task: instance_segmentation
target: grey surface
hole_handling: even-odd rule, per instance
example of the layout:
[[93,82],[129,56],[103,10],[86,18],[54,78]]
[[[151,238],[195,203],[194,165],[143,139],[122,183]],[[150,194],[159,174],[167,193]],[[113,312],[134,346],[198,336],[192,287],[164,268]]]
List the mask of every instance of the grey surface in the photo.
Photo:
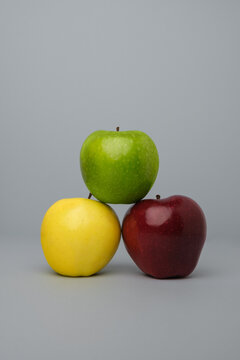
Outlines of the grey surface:
[[200,360],[204,359],[219,360],[236,360],[240,357],[239,332],[240,272],[239,268],[240,246],[238,241],[216,240],[206,243],[199,265],[191,277],[185,279],[167,280],[156,280],[141,273],[131,261],[122,245],[112,262],[98,275],[87,278],[68,278],[57,275],[47,265],[41,251],[39,239],[4,238],[2,244],[0,255],[1,297],[1,320],[0,335],[1,339],[0,356],[1,360],[80,359],[93,360],[98,359],[113,360],[131,359]]
[[[0,219],[0,266],[1,287],[0,360],[57,359],[76,358],[87,359],[193,359],[234,360],[239,358],[239,184],[240,180],[239,159],[240,148],[239,135],[240,52],[239,45],[240,21],[240,2],[236,0],[171,1],[133,0],[54,1],[0,0]],[[208,238],[199,267],[191,278],[183,280],[157,281],[140,274],[121,247],[112,262],[102,274],[88,279],[75,279],[56,276],[47,266],[40,247],[39,236],[41,222],[46,209],[59,198],[87,196],[88,192],[81,177],[79,167],[79,154],[82,142],[92,131],[100,129],[114,129],[117,125],[123,130],[134,129],[146,131],[156,143],[160,157],[160,168],[157,180],[147,197],[152,197],[159,192],[163,197],[175,194],[188,195],[198,202],[206,214],[208,225]],[[128,206],[116,204],[115,209],[121,220]]]

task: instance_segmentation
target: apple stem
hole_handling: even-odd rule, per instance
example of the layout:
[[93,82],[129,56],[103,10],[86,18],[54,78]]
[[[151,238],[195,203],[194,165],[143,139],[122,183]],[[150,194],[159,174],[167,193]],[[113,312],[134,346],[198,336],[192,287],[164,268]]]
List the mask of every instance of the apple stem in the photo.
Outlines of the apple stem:
[[120,129],[119,125],[117,128],[116,126],[116,128],[117,133]]
[[91,191],[88,196],[88,199],[91,199],[92,195]]
[[160,199],[160,195],[158,193],[156,196],[157,201],[158,200]]

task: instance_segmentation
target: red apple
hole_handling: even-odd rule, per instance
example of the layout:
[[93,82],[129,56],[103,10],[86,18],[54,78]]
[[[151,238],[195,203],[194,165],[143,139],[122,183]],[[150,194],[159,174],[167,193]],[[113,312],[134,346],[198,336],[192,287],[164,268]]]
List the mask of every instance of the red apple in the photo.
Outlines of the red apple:
[[138,267],[145,273],[157,278],[185,277],[192,273],[196,266],[206,238],[206,222],[204,214],[199,205],[194,201],[188,197],[177,195],[162,199],[157,195],[156,199],[141,200],[131,207],[127,212],[123,220],[122,231],[124,243],[129,254]]

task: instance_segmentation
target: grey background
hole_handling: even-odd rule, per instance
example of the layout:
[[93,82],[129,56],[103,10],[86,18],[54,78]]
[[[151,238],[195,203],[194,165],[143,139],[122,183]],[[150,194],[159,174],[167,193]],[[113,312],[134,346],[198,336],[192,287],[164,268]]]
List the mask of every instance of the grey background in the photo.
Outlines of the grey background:
[[[240,348],[237,337],[239,330],[239,188],[239,130],[240,58],[239,43],[240,21],[240,1],[230,1],[32,1],[0,0],[0,154],[1,176],[0,180],[1,298],[0,353],[1,359],[83,358],[88,359],[137,358],[162,359],[237,359]],[[79,154],[82,143],[90,132],[100,129],[112,130],[117,126],[122,130],[135,129],[147,132],[156,143],[160,157],[160,168],[157,180],[147,197],[183,194],[194,198],[204,210],[208,223],[208,238],[198,268],[190,278],[182,280],[155,281],[141,274],[127,255],[122,244],[112,262],[97,277],[74,279],[57,276],[48,267],[41,251],[39,233],[42,218],[48,207],[58,199],[66,197],[87,196],[88,192],[81,178],[79,167]],[[128,206],[116,204],[115,208],[121,220]]]

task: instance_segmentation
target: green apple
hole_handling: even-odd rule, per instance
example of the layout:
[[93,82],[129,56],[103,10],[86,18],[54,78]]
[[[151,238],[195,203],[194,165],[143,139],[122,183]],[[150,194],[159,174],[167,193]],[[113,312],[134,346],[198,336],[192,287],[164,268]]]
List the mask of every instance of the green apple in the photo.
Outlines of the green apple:
[[157,149],[152,139],[146,133],[139,131],[102,131],[96,131],[89,135],[82,146],[80,156],[80,164],[82,175],[86,185],[95,198],[103,202],[117,204],[123,203],[127,204],[136,202],[143,198],[149,191],[154,183],[158,172],[159,164],[159,158]]

